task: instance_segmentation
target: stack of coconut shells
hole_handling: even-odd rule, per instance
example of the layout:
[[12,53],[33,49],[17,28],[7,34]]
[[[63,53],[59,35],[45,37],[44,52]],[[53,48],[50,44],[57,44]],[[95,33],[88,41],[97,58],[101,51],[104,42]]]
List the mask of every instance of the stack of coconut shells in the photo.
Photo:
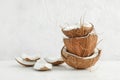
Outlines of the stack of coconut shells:
[[70,66],[77,69],[85,69],[90,67],[94,65],[98,60],[100,56],[101,52],[102,51],[96,48],[96,47],[98,39],[98,37],[96,33],[95,34],[95,30],[93,24],[89,23],[90,24],[85,25],[87,24],[77,25],[77,24],[72,26],[68,25],[68,26],[62,28],[62,31],[67,37],[63,39],[64,43],[65,46],[63,47],[61,51],[61,55],[64,61]]

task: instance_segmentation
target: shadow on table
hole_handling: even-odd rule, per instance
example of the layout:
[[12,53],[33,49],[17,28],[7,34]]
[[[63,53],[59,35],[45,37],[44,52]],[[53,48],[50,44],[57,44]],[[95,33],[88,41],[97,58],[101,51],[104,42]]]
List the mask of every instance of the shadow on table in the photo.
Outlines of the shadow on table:
[[[58,71],[80,71],[78,70],[73,68],[65,64],[57,66],[53,66],[53,70]],[[83,71],[86,69],[79,69]]]
[[[53,69],[51,70],[50,71],[60,71],[58,72],[65,71],[74,71],[72,72],[77,71],[89,71],[85,69],[82,69],[78,70],[71,67],[66,64],[62,64],[58,66],[53,66]],[[24,71],[24,70],[28,71],[26,70],[31,71],[37,71],[35,70],[32,68],[34,67],[26,67],[16,63],[17,64],[13,65],[9,66],[9,67],[20,70]],[[47,71],[38,71],[39,72],[46,72]],[[49,72],[48,70],[47,73],[48,72]]]

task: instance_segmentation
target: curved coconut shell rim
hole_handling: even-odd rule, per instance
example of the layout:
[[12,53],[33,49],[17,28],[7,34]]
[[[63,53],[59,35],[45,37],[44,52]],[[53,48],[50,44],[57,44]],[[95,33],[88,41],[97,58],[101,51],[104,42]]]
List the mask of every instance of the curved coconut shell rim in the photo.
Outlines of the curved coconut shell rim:
[[[80,29],[85,26],[81,25],[79,26],[81,27],[76,27],[70,30],[76,29]],[[61,27],[62,31],[71,31],[69,30],[63,30],[67,27]],[[91,23],[91,28],[95,29],[94,28],[94,26],[91,22],[90,25]],[[89,27],[88,26],[88,28],[89,28]],[[91,32],[92,32],[92,31],[91,30]]]
[[95,49],[94,53],[92,53],[94,54],[88,57],[82,57],[75,55],[71,53],[66,50],[66,47],[63,47],[63,49],[61,51],[62,54],[62,51],[67,53],[68,54],[77,58],[87,59],[91,59],[97,57],[98,56],[100,52],[97,52],[102,50],[96,49]]
[[[14,59],[20,64],[27,67],[31,67],[35,65],[33,64],[25,64],[17,60],[17,58]],[[28,60],[28,62],[29,62],[29,61]],[[34,61],[33,60],[33,62],[34,62]]]

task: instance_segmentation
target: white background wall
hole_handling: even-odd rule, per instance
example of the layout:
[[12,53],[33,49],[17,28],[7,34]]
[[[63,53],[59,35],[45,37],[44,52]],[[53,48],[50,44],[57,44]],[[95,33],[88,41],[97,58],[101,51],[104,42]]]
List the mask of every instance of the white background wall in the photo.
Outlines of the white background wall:
[[120,9],[120,0],[0,0],[0,60],[14,59],[14,56],[18,56],[19,55],[23,52],[27,50],[34,53],[39,52],[43,57],[47,55],[60,55],[60,51],[63,45],[62,39],[63,35],[60,29],[59,25],[63,24],[64,23],[74,23],[79,22],[81,15],[82,17],[85,13],[85,20],[92,22],[95,26],[96,30],[99,34],[100,38],[103,38],[103,40],[99,45],[103,50],[102,58],[100,59],[105,60],[120,60]]

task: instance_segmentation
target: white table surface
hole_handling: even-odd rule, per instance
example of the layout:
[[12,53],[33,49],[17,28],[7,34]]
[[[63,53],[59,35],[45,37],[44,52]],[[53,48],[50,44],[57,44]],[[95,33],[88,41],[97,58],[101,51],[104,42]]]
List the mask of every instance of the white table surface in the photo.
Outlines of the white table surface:
[[43,71],[45,72],[40,71],[36,71],[31,67],[25,67],[20,65],[15,61],[0,61],[0,80],[120,80],[120,61],[113,61],[109,62],[107,61],[103,62],[99,62],[93,67],[89,69],[85,70],[76,70],[72,68],[71,68],[65,64],[63,64],[58,67],[52,67],[54,68],[50,71]]

